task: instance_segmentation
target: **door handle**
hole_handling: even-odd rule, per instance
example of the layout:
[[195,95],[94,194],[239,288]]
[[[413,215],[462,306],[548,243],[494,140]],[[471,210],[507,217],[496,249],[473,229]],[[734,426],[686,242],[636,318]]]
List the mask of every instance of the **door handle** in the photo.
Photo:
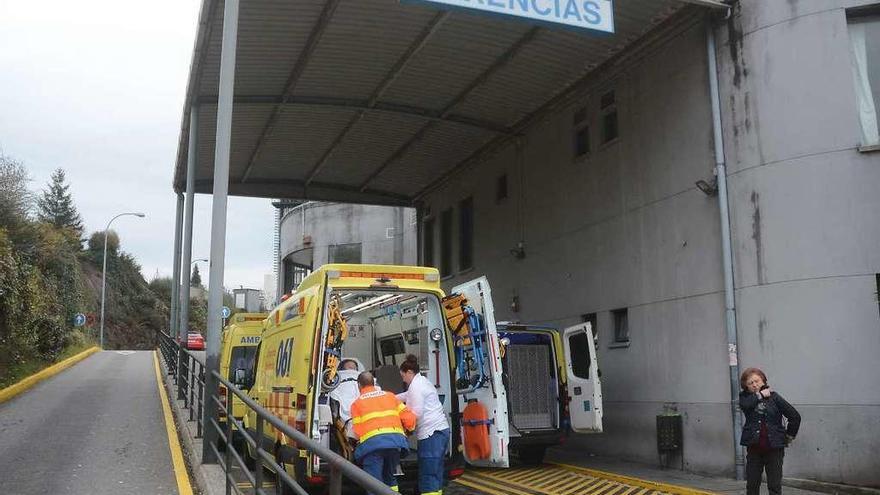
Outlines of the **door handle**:
[[582,389],[580,386],[576,386],[575,388],[574,386],[574,395],[576,395],[577,396],[582,394]]

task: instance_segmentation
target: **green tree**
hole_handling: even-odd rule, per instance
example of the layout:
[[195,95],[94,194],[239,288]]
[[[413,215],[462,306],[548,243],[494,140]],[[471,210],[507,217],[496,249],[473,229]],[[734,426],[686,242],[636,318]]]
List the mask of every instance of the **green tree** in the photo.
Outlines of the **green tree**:
[[[96,231],[90,236],[87,244],[90,257],[94,262],[100,265],[102,261],[104,246],[104,231]],[[111,228],[107,235],[107,247],[108,257],[112,258],[118,253],[120,242],[118,235]]]
[[37,203],[39,220],[52,224],[59,228],[71,229],[80,238],[83,233],[83,227],[81,217],[76,209],[66,181],[64,169],[58,168],[53,172],[48,188],[42,194]]
[[191,276],[190,285],[192,287],[201,287],[202,283],[197,263],[193,268]]
[[149,282],[149,287],[159,301],[171,301],[172,288],[173,284],[171,277],[156,277]]
[[0,226],[11,230],[16,228],[27,221],[31,210],[33,197],[27,187],[29,179],[26,169],[21,163],[0,153]]

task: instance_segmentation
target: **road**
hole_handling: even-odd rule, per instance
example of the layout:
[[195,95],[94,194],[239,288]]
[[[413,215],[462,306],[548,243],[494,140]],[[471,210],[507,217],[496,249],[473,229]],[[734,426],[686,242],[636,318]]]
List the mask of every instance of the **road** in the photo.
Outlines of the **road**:
[[95,354],[10,401],[0,406],[0,477],[3,494],[175,494],[177,489],[157,382],[152,351],[104,351]]

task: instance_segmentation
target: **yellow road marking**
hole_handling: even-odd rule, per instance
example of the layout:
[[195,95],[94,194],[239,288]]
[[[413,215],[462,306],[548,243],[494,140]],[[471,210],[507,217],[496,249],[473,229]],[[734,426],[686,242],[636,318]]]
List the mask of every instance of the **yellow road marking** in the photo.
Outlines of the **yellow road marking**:
[[[490,493],[494,495],[532,495],[534,494],[513,488],[479,477],[474,477],[474,479],[466,475],[454,481],[464,484],[469,487],[479,489]],[[499,492],[485,487],[503,490]]]
[[34,386],[42,381],[55,375],[82,360],[101,349],[95,346],[53,365],[25,378],[14,384],[0,390],[0,405]]
[[698,489],[632,477],[604,471],[561,463],[549,463],[560,467],[589,475],[595,477],[607,479],[628,485],[634,485],[651,490],[677,495],[717,495],[715,493]]
[[163,411],[173,467],[177,483],[178,491],[180,495],[192,495],[193,491],[190,483],[176,429],[165,388],[160,371],[160,367],[156,350],[153,353],[156,377]]
[[458,478],[452,482],[475,489],[488,493],[492,495],[506,495],[506,492],[497,491],[474,483],[462,478]]

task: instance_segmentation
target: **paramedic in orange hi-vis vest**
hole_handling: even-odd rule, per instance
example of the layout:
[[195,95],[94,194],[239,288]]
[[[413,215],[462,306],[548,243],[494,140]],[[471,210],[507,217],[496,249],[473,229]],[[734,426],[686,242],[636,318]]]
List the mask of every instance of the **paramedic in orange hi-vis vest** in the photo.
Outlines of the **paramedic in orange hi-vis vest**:
[[401,455],[408,452],[406,432],[415,430],[416,416],[400,402],[394,394],[377,389],[374,384],[374,376],[369,372],[363,372],[358,377],[360,395],[351,406],[351,413],[354,433],[360,440],[354,454],[355,460],[360,463],[364,470],[390,487],[393,491],[399,491],[394,474],[399,463]]

